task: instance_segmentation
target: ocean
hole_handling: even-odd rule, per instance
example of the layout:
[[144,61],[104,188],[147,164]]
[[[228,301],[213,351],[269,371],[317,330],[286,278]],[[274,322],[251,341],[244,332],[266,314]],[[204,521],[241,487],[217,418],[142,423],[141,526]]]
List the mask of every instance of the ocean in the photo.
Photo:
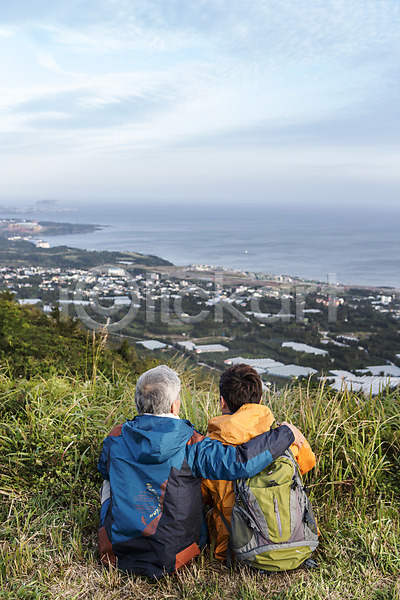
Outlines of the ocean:
[[[93,223],[103,226],[102,230],[92,233],[46,237],[51,246],[64,245],[95,250],[122,250],[157,255],[170,261],[176,265],[205,264],[256,272],[291,275],[326,282],[329,274],[340,283],[352,285],[385,286],[400,288],[400,209],[366,208],[353,209],[337,208],[294,208],[251,204],[246,202],[242,205],[180,204],[127,204],[109,202],[96,204],[80,204],[75,212],[8,215],[15,217],[81,223]],[[9,216],[3,212],[0,217]]]

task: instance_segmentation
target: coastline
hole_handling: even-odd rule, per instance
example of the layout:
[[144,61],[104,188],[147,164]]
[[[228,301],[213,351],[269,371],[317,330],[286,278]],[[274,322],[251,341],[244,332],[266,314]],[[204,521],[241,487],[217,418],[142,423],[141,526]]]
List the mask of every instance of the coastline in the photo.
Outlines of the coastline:
[[[95,226],[92,212],[86,214],[78,212],[69,226],[92,227],[90,231],[61,232],[48,234],[50,247],[66,246],[78,250],[105,252],[130,252],[162,257],[170,263],[177,265],[193,264],[226,272],[232,271],[255,274],[259,278],[295,280],[301,282],[324,284],[335,281],[346,288],[399,290],[400,286],[400,262],[394,245],[381,234],[375,234],[375,238],[364,232],[362,240],[345,231],[332,237],[317,231],[317,226],[305,231],[304,248],[293,235],[292,229],[270,232],[249,238],[246,227],[227,237],[221,236],[219,215],[210,221],[195,223],[190,215],[178,222],[171,217],[170,221],[163,222],[163,213],[156,221],[147,214],[135,213],[106,219],[104,214],[96,215]],[[344,247],[343,239],[347,240],[348,249]],[[368,245],[363,241],[366,235],[368,239]],[[277,235],[280,243],[274,243]],[[239,227],[236,221],[232,224]]]

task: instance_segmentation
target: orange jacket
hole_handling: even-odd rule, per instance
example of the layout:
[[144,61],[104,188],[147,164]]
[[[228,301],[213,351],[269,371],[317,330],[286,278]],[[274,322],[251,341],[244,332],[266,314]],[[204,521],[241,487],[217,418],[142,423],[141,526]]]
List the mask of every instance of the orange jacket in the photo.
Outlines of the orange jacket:
[[[235,413],[222,415],[211,419],[208,425],[208,436],[230,445],[239,445],[245,443],[254,437],[270,429],[275,419],[272,412],[267,406],[258,404],[243,404]],[[218,480],[203,479],[202,484],[203,499],[206,504],[214,506],[207,514],[207,520],[211,542],[214,547],[214,556],[221,560],[226,559],[229,535],[220,515],[221,511],[229,525],[231,521],[231,514],[234,503],[234,497],[233,482]],[[302,475],[315,467],[315,456],[306,440],[300,449],[293,444],[290,448],[298,463]]]

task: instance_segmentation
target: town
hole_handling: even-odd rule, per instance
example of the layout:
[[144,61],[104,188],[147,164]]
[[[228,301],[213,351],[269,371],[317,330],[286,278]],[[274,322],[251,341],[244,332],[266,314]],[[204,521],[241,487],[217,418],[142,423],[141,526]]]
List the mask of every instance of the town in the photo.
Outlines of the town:
[[[187,360],[208,368],[222,370],[229,364],[240,361],[251,363],[261,375],[265,386],[282,386],[295,379],[327,377],[334,389],[347,388],[367,394],[398,386],[400,382],[400,345],[399,341],[400,293],[394,289],[364,288],[356,289],[333,283],[309,282],[296,278],[231,270],[205,265],[174,266],[160,260],[158,265],[140,266],[136,260],[116,260],[114,264],[98,265],[90,269],[74,267],[44,267],[33,264],[10,266],[3,258],[0,268],[0,288],[13,293],[21,304],[38,305],[46,314],[58,307],[61,315],[75,317],[89,329],[107,329],[111,341],[117,343],[123,339],[149,353],[183,356]],[[2,222],[8,241],[18,246],[18,241],[13,240],[18,224]],[[23,225],[30,233],[42,234],[41,226],[36,223],[30,226]],[[29,237],[25,242],[34,248],[35,241]],[[42,252],[46,252],[46,244],[42,242]]]

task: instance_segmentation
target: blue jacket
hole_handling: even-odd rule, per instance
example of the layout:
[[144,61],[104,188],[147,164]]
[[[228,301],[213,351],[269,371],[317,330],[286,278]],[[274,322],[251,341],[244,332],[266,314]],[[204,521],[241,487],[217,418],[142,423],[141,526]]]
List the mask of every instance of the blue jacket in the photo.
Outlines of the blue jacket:
[[180,567],[199,553],[198,545],[202,520],[201,478],[231,480],[250,477],[259,472],[285,451],[295,439],[291,430],[284,426],[258,436],[241,446],[231,447],[199,434],[189,421],[144,414],[114,428],[104,441],[98,467],[105,480],[103,487],[99,535],[99,549],[102,562],[116,564],[117,557],[119,569],[158,578]]

